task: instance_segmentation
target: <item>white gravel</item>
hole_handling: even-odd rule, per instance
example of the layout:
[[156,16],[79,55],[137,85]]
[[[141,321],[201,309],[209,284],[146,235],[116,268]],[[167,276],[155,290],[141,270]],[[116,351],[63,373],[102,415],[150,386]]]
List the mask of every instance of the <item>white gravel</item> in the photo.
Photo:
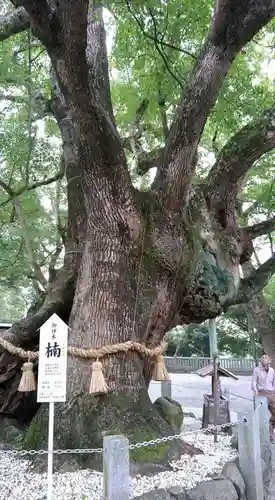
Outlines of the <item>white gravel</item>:
[[[130,479],[131,499],[153,489],[173,487],[191,488],[211,475],[220,473],[225,462],[236,456],[236,452],[230,448],[230,436],[219,436],[217,445],[213,444],[213,435],[208,435],[198,432],[184,437],[185,440],[201,448],[205,454],[191,458],[187,455],[183,455],[180,460],[171,464],[174,470],[156,474],[150,477],[138,476]],[[41,500],[46,498],[46,474],[33,473],[29,461],[16,459],[0,452],[0,500]],[[102,500],[102,474],[91,470],[83,470],[71,473],[54,474],[54,500]]]

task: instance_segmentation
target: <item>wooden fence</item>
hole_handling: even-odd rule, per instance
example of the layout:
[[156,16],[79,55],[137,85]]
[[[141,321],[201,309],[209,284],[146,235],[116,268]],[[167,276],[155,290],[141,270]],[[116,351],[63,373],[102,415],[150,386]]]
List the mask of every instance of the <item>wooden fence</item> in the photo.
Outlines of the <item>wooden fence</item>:
[[[197,370],[206,366],[212,362],[212,358],[192,357],[165,357],[165,361],[168,372],[173,373],[193,373],[197,371]],[[226,358],[219,358],[220,365],[233,373],[237,375],[251,375],[252,372],[255,365],[253,359],[249,358]]]

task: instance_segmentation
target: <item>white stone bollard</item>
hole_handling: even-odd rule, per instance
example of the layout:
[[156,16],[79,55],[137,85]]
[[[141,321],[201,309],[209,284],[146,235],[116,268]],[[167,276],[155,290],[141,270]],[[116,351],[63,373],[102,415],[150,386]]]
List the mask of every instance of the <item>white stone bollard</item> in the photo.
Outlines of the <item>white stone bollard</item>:
[[165,381],[161,381],[161,397],[168,397],[166,398],[172,399],[172,389],[171,380],[163,380]]
[[109,436],[104,436],[103,443],[103,482],[104,480],[103,488],[104,492],[103,496],[104,500],[129,500],[130,496],[129,481],[130,476],[129,461],[129,441],[126,437],[118,435],[118,436]]
[[[238,425],[238,438],[239,460],[240,469],[246,485],[247,497],[250,500],[263,500],[264,498],[263,476],[262,471],[262,463],[260,441],[260,436],[259,411],[257,410],[252,412],[252,414],[242,416],[246,418],[246,422],[242,423]],[[238,413],[238,420],[241,420],[240,415]]]

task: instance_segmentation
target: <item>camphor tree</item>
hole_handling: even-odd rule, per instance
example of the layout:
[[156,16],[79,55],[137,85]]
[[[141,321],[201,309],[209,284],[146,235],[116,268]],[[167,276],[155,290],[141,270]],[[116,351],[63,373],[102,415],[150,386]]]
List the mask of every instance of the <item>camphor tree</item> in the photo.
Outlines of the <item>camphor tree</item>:
[[[84,0],[12,0],[15,9],[4,16],[0,30],[2,40],[31,27],[32,34],[44,45],[51,62],[51,108],[59,127],[62,139],[61,171],[66,175],[68,211],[64,265],[56,272],[36,310],[5,333],[5,338],[26,349],[37,348],[39,326],[54,312],[70,324],[69,345],[81,347],[99,347],[132,339],[150,346],[158,345],[167,331],[177,324],[199,323],[208,318],[215,318],[230,306],[246,302],[266,285],[275,270],[275,254],[246,278],[240,279],[239,267],[251,258],[253,239],[274,229],[274,219],[259,223],[254,227],[238,227],[236,215],[237,196],[253,164],[275,147],[275,113],[272,105],[241,127],[220,150],[209,173],[199,180],[196,171],[199,145],[227,76],[237,57],[242,57],[246,46],[272,19],[275,13],[275,0],[219,0],[212,13],[209,2],[203,4],[209,15],[209,27],[204,27],[198,54],[191,54],[185,69],[180,100],[171,120],[161,113],[164,135],[162,147],[148,152],[148,140],[144,150],[139,124],[147,105],[144,95],[134,124],[127,137],[121,136],[116,125],[117,108],[125,103],[112,103],[101,2]],[[125,355],[119,354],[104,358],[104,373],[111,392],[107,396],[93,397],[88,394],[92,362],[69,357],[67,403],[56,406],[55,446],[63,448],[101,446],[104,432],[124,432],[133,442],[169,433],[168,425],[161,420],[149,400],[147,391],[153,365],[134,351]],[[24,446],[45,447],[47,412],[43,405],[37,410],[35,403],[17,392],[21,363],[3,352],[0,367],[1,378],[0,407],[2,413],[31,421]],[[107,6],[117,18],[132,15],[143,36],[148,26],[147,37],[162,60],[163,67],[173,67],[174,42],[166,37],[167,26],[159,33],[155,17],[165,18],[165,2],[137,2],[133,11],[133,4],[125,0]],[[129,147],[142,173],[154,166],[158,171],[149,191],[140,191],[133,186],[126,160]],[[185,12],[176,13],[177,25],[188,33],[189,27]],[[176,445],[171,448],[160,447],[158,458],[180,452]],[[20,193],[8,192],[9,186],[2,184],[10,199],[18,200]],[[88,455],[79,459],[85,466],[96,459]],[[160,82],[165,84],[166,73],[159,70]],[[159,103],[161,110],[165,101],[160,94]],[[178,45],[178,51],[191,53]]]

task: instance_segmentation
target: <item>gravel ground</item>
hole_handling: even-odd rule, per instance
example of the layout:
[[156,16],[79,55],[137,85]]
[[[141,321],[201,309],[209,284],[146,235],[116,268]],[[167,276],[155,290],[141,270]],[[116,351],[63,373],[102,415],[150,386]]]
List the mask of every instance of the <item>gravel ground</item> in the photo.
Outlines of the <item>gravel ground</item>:
[[[221,472],[224,463],[235,456],[235,451],[230,448],[230,436],[219,436],[218,444],[214,445],[212,435],[206,435],[198,432],[185,436],[185,440],[201,448],[205,454],[191,458],[187,455],[183,455],[180,460],[171,464],[173,470],[157,474],[151,477],[139,476],[130,479],[131,498],[142,494],[156,488],[167,488],[173,486],[179,486],[183,488],[191,488],[201,481]],[[46,474],[37,474],[32,472],[29,462],[25,460],[15,458],[0,452],[0,500],[41,500],[46,498]],[[102,500],[102,474],[94,471],[83,470],[72,473],[54,474],[54,492],[53,499],[58,500]]]

